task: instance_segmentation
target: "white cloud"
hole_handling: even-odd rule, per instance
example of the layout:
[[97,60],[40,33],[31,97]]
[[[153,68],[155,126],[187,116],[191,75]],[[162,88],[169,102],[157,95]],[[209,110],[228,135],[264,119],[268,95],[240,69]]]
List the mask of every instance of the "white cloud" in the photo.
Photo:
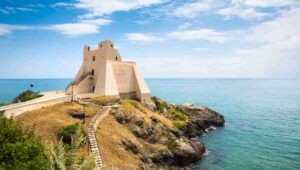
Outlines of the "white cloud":
[[56,31],[63,35],[74,36],[93,34],[99,33],[100,28],[105,25],[108,25],[112,23],[112,21],[107,19],[96,19],[92,20],[81,20],[75,23],[69,23],[57,24],[46,26],[28,26],[18,25],[0,24],[0,36],[10,34],[12,31],[17,30],[28,30],[32,29],[45,30],[51,30]]
[[3,9],[0,9],[0,12],[7,15],[10,14],[15,13],[19,11],[20,12],[34,12],[38,11],[32,8],[26,7],[12,7],[8,6]]
[[72,3],[71,3],[60,2],[56,3],[50,6],[53,7],[55,8],[56,7],[74,7],[74,4]]
[[192,26],[192,24],[190,23],[183,23],[183,24],[178,26],[179,31],[180,30],[184,30]]
[[82,35],[93,34],[99,33],[99,31],[102,26],[111,24],[112,22],[111,20],[103,19],[96,19],[94,20],[82,20],[76,23],[71,23],[57,24],[45,27],[44,28],[44,29],[53,30],[58,32],[63,35],[76,36]]
[[281,16],[272,21],[269,21],[254,27],[250,29],[250,30],[247,34],[246,39],[249,41],[258,42],[266,44],[268,47],[278,49],[296,49],[300,50],[300,8],[295,8],[288,11]]
[[210,29],[198,29],[194,30],[176,31],[167,34],[168,37],[177,39],[182,40],[207,40],[213,42],[221,43],[225,42],[226,38],[224,34],[225,33],[218,32],[214,30]]
[[223,16],[225,16],[225,19],[229,19],[234,16],[236,16],[246,20],[257,19],[261,19],[270,15],[271,14],[261,12],[257,12],[254,8],[242,8],[237,6],[233,6],[235,7],[232,7],[221,9],[216,13]]
[[287,6],[294,5],[298,3],[298,4],[300,3],[296,1],[298,0],[231,0],[234,2],[239,2],[243,4],[248,6],[259,7],[276,7]]
[[272,71],[277,70],[281,71],[285,68],[278,67],[281,60],[266,56],[208,56],[202,57],[199,55],[180,56],[176,56],[170,55],[172,56],[146,57],[142,57],[134,58],[140,68],[142,68],[142,72],[145,77],[166,77],[171,78],[175,77],[194,78],[217,78],[246,77],[268,77],[272,76]]
[[97,0],[78,0],[78,3],[73,4],[77,7],[77,8],[86,10],[89,12],[85,15],[80,17],[83,18],[91,18],[97,16],[102,16],[106,14],[111,14],[118,11],[127,11],[151,6],[152,5],[161,3],[167,1],[165,0],[111,0],[107,1]]
[[10,14],[10,12],[9,11],[4,9],[0,9],[0,12],[6,15]]
[[173,13],[173,15],[178,16],[182,16],[190,18],[196,17],[199,13],[199,12],[211,10],[209,9],[213,8],[213,1],[207,1],[209,0],[201,1],[200,0],[192,3],[186,3],[182,6],[178,7]]
[[16,9],[16,10],[24,12],[31,11],[36,11],[30,8],[18,7],[14,9]]
[[4,24],[0,24],[0,36],[10,34],[12,31],[17,30],[23,30],[34,29],[34,27],[27,26],[17,25]]
[[134,33],[129,33],[125,34],[125,35],[127,39],[127,40],[136,41],[152,42],[157,41],[162,41],[163,39],[159,37],[154,36],[150,34]]

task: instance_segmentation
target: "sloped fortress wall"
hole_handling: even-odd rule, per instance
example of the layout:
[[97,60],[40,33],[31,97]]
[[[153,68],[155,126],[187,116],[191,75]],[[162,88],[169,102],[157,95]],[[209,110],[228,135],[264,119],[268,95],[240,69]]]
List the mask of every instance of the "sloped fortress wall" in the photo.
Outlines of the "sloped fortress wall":
[[67,94],[83,94],[92,93],[105,96],[114,96],[129,97],[138,99],[143,102],[147,102],[151,100],[151,92],[142,76],[139,71],[135,62],[128,62],[122,61],[121,57],[117,49],[116,50],[112,41],[107,40],[100,42],[97,49],[93,50],[88,46],[84,47],[83,59],[83,63],[77,74],[73,83],[66,90]]

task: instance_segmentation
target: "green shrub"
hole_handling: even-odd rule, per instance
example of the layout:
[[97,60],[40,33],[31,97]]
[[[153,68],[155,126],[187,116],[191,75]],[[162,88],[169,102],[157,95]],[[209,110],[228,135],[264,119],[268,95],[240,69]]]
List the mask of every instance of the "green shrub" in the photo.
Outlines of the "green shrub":
[[76,170],[80,169],[84,170],[86,169],[90,170],[95,169],[95,164],[94,160],[92,156],[85,157],[79,156],[75,153],[79,150],[80,144],[84,143],[85,139],[82,134],[80,134],[78,130],[72,138],[72,140],[71,145],[66,145],[60,140],[58,144],[51,147],[47,150],[47,155],[50,161],[50,164],[49,169],[54,170]]
[[41,97],[42,95],[36,92],[30,90],[26,90],[28,91],[25,91],[21,93],[15,98],[14,97],[13,103],[16,103],[23,102],[35,99]]
[[5,106],[10,104],[12,103],[0,103],[0,107],[3,106]]
[[83,127],[78,123],[74,123],[76,124],[69,125],[61,128],[58,133],[58,138],[62,140],[64,144],[68,144],[70,145],[72,141],[72,136],[76,134],[77,131],[80,131],[78,132],[85,135],[85,133]]
[[140,102],[133,100],[129,100],[130,104],[132,105],[137,109],[143,113],[147,114],[147,113],[144,109],[142,105],[141,106]]
[[178,149],[179,147],[178,143],[176,141],[174,134],[170,133],[172,132],[169,132],[165,133],[165,135],[167,138],[168,139],[166,144],[167,144],[168,149],[172,151]]
[[89,102],[95,103],[95,104],[103,106],[107,106],[120,104],[120,98],[115,96],[102,96],[100,97],[93,98],[86,100]]
[[23,130],[21,126],[16,122],[12,119],[8,119],[3,116],[0,116],[0,169],[48,169],[49,162],[45,153],[45,149],[43,146],[33,134],[32,130],[28,131]]
[[181,129],[186,123],[187,122],[181,121],[172,121],[173,124],[176,128]]

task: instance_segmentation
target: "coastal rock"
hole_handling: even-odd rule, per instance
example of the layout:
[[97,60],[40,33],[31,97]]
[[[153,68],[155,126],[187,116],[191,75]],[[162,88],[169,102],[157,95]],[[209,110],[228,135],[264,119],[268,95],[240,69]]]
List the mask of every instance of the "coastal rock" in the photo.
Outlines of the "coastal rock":
[[135,154],[138,154],[142,152],[142,151],[141,147],[131,141],[126,139],[127,140],[123,140],[122,143],[124,146],[126,150],[130,150],[131,151]]
[[128,113],[119,112],[115,113],[115,117],[117,121],[121,124],[129,123],[130,121],[131,116],[129,116],[133,114],[132,113]]
[[205,154],[205,149],[204,144],[197,140],[192,140],[188,142],[181,142],[180,144],[180,148],[174,151],[173,150],[174,160],[174,165],[179,166],[185,166],[198,161],[202,159],[203,155],[204,152]]
[[148,142],[153,144],[158,142],[159,138],[159,136],[155,134],[152,135],[148,137]]
[[115,116],[118,121],[124,123],[128,123],[126,125],[135,136],[141,139],[149,145],[156,144],[164,145],[164,147],[151,147],[151,149],[142,153],[141,147],[129,141],[124,141],[123,144],[127,150],[131,150],[133,153],[138,154],[142,163],[141,166],[147,169],[148,165],[155,168],[153,169],[162,168],[170,169],[170,167],[179,168],[185,168],[185,166],[195,163],[203,158],[206,151],[204,144],[196,138],[206,132],[214,130],[213,126],[223,126],[225,122],[224,117],[220,114],[206,107],[191,105],[193,104],[186,104],[182,105],[170,104],[158,98],[153,97],[153,101],[156,105],[155,109],[160,116],[169,119],[173,123],[177,121],[181,122],[183,126],[166,126],[162,124],[161,119],[159,119],[153,115],[150,116],[151,121],[145,121],[145,117],[140,117],[134,113],[128,113],[123,111],[121,114],[116,114]]
[[152,111],[156,111],[157,109],[156,104],[152,101],[150,101],[146,103],[145,106]]
[[144,120],[142,118],[136,117],[135,117],[134,121],[135,125],[140,126],[138,127],[142,127],[144,123]]
[[212,126],[223,126],[225,122],[224,117],[220,114],[206,107],[197,106],[191,105],[192,106],[179,105],[178,108],[179,109],[189,116],[190,120],[187,124],[182,127],[181,129],[187,137],[191,138],[199,136],[208,128]]
[[148,138],[148,134],[146,130],[138,127],[136,127],[133,129],[133,133],[136,137],[146,139]]
[[144,155],[143,154],[140,158],[144,163],[148,164],[152,164],[153,162],[148,156]]
[[161,150],[163,151],[159,151],[157,155],[156,153],[155,155],[151,157],[151,159],[153,162],[154,163],[160,165],[172,165],[174,161],[174,156],[172,152],[168,150]]
[[211,126],[207,128],[206,127],[205,132],[211,132],[215,130],[215,128]]
[[159,151],[158,153],[151,157],[151,159],[155,164],[159,165],[178,166],[182,167],[198,161],[202,159],[205,152],[205,149],[204,144],[196,139],[193,139],[184,141],[179,142],[180,146],[179,148],[174,150],[174,151],[167,150]]

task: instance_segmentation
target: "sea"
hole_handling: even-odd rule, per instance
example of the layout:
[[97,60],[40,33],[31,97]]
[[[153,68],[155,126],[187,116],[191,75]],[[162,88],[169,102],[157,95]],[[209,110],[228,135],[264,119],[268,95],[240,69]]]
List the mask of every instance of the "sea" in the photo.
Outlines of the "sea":
[[[219,127],[213,132],[209,132],[198,138],[205,144],[207,150],[207,157],[192,166],[205,170],[219,170],[223,169],[234,170],[253,170],[267,169],[274,170],[278,169],[287,170],[300,170],[300,79],[146,79],[147,82],[153,94],[168,102],[177,104],[184,103],[206,106],[224,115],[226,122],[224,127]],[[65,88],[72,79],[2,79],[0,82],[0,102],[7,102],[12,100],[20,92],[30,88],[30,84],[34,85],[33,90],[40,91],[60,90]]]

